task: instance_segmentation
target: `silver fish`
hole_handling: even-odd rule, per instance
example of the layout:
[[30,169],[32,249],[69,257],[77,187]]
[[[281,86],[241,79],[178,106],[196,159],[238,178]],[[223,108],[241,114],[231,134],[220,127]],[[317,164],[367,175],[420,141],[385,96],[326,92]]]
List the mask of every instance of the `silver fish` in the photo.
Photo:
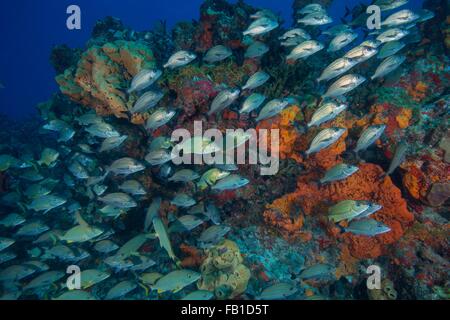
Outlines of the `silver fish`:
[[108,194],[103,197],[99,197],[98,200],[108,205],[115,206],[113,207],[120,208],[132,208],[137,206],[137,204],[128,194],[120,192],[116,192],[118,193],[112,193]]
[[211,189],[217,191],[234,190],[242,187],[248,184],[249,180],[236,174],[231,174],[226,177],[222,179],[217,183],[211,187]]
[[155,130],[166,124],[176,115],[176,111],[172,109],[171,109],[160,108],[151,114],[146,123],[145,128],[148,130]]
[[222,222],[221,221],[220,213],[217,207],[212,203],[207,203],[206,205],[206,209],[204,213],[204,215],[210,219],[213,224],[218,225]]
[[170,137],[163,136],[159,136],[159,137],[152,139],[151,144],[150,142],[149,150],[152,151],[160,149],[169,149],[173,147],[173,144]]
[[346,129],[345,128],[331,127],[333,128],[328,128],[323,130],[318,133],[312,141],[309,148],[306,152],[307,155],[318,152],[319,151],[328,147],[334,143],[345,133]]
[[383,32],[379,35],[377,36],[376,40],[380,41],[381,43],[385,43],[387,42],[400,40],[409,34],[409,31],[407,30],[402,29],[398,28],[392,28]]
[[13,239],[8,238],[0,237],[0,251],[1,251],[9,247],[15,243],[15,240]]
[[199,154],[203,155],[221,151],[221,147],[216,142],[205,136],[194,136],[182,141],[176,145],[172,150],[172,156],[177,156],[182,150],[184,154]]
[[93,124],[100,123],[104,122],[102,118],[95,113],[87,113],[75,118],[75,122],[76,120],[80,126],[81,125],[85,126]]
[[341,75],[349,70],[354,66],[356,65],[356,60],[351,59],[344,57],[338,59],[334,61],[329,65],[325,68],[320,76],[317,80],[317,82],[329,80]]
[[290,30],[289,30],[283,34],[283,35],[278,38],[280,40],[286,40],[294,38],[302,38],[305,40],[310,40],[311,38],[309,34],[304,30],[300,28],[295,28]]
[[12,228],[20,225],[24,223],[26,220],[24,217],[16,213],[11,213],[7,215],[0,220],[0,225],[5,227],[6,228]]
[[313,12],[308,14],[302,18],[297,20],[297,22],[305,25],[312,26],[316,26],[325,25],[333,22],[333,20],[327,13],[323,11],[318,11],[320,12]]
[[302,8],[297,11],[298,14],[309,14],[317,12],[325,12],[325,9],[323,8],[321,4],[313,3],[306,5]]
[[408,0],[376,0],[374,3],[374,5],[376,5],[380,7],[381,11],[387,11],[392,10],[404,5],[404,4],[408,3]]
[[42,222],[40,221],[35,221],[22,225],[19,229],[15,234],[17,236],[36,236],[44,232],[49,230],[50,228]]
[[296,286],[292,284],[288,283],[278,283],[266,288],[265,288],[257,298],[257,299],[262,300],[276,300],[285,299],[294,294],[298,292],[298,290]]
[[281,42],[280,45],[286,47],[294,47],[299,45],[305,41],[310,40],[311,39],[305,39],[300,37],[296,37],[294,38],[289,38],[286,40]]
[[357,172],[360,169],[356,166],[350,165],[343,163],[336,165],[327,171],[322,179],[320,179],[320,183],[323,184],[331,182],[343,180],[347,178]]
[[259,41],[254,41],[247,49],[244,55],[246,59],[247,58],[255,58],[259,57],[263,55],[269,51],[269,47],[265,44]]
[[404,43],[400,41],[391,41],[393,42],[388,42],[383,45],[379,52],[377,56],[378,59],[384,59],[397,53],[402,49],[405,47],[405,43]]
[[305,280],[316,278],[322,278],[332,276],[334,276],[335,269],[333,266],[326,264],[316,264],[312,266],[305,269],[300,273],[299,278]]
[[197,179],[201,176],[198,173],[190,169],[181,169],[173,174],[168,180],[168,181],[179,182],[189,182]]
[[40,211],[44,211],[44,214],[48,213],[51,210],[60,206],[61,206],[67,202],[67,200],[63,198],[53,195],[45,195],[40,197],[33,200],[30,205],[26,205],[29,210]]
[[362,44],[348,51],[344,56],[344,58],[347,58],[352,60],[356,62],[356,63],[360,63],[365,61],[369,59],[375,55],[378,51],[376,47],[368,45],[364,45]]
[[337,35],[332,39],[330,43],[327,51],[330,52],[335,52],[340,50],[355,40],[358,36],[358,34],[352,31],[346,31]]
[[359,219],[366,218],[376,212],[383,208],[382,207],[382,206],[376,203],[371,202],[367,201],[359,201],[359,202],[364,204],[367,205],[367,209],[354,218],[357,219]]
[[0,271],[0,282],[12,282],[19,281],[27,277],[36,272],[36,270],[33,266],[27,265],[12,265]]
[[192,215],[184,215],[180,217],[177,220],[171,224],[169,228],[169,232],[181,232],[190,231],[201,225],[204,221],[200,218],[198,216]]
[[101,138],[119,137],[120,133],[115,130],[110,124],[104,123],[94,123],[85,129],[87,132],[93,136]]
[[135,75],[132,80],[131,85],[127,92],[130,94],[135,91],[140,91],[145,89],[152,85],[155,82],[160,78],[162,74],[162,70],[155,70],[143,69]]
[[214,297],[214,293],[206,290],[197,290],[188,294],[180,300],[200,301],[205,300],[210,300]]
[[112,137],[104,139],[99,150],[99,152],[103,152],[112,150],[117,148],[122,145],[122,143],[129,137],[126,135],[121,135],[123,136]]
[[285,98],[284,100],[280,99],[274,99],[270,101],[269,101],[261,110],[257,118],[256,117],[256,121],[260,121],[274,116],[278,114],[286,108],[289,104],[289,103]]
[[247,97],[243,104],[241,110],[240,108],[239,113],[243,114],[244,113],[250,113],[255,110],[259,108],[265,100],[267,98],[263,95],[258,93],[254,93]]
[[129,157],[125,157],[114,161],[108,168],[107,166],[107,172],[111,172],[116,175],[121,175],[126,176],[140,171],[145,170],[145,166],[141,164],[141,163],[134,159]]
[[338,24],[340,25],[336,25],[322,32],[322,34],[326,35],[333,36],[333,37],[344,32],[352,31],[352,28],[349,26],[345,24]]
[[169,291],[176,293],[180,291],[187,286],[199,280],[202,274],[186,269],[178,270],[173,271],[159,279],[156,284],[151,287],[152,289],[157,291],[158,294],[163,293]]
[[161,165],[170,161],[173,159],[173,153],[170,151],[163,149],[156,149],[158,150],[153,150],[148,153],[145,157],[145,161],[147,161],[151,166]]
[[416,21],[417,23],[421,23],[429,20],[434,18],[435,17],[435,13],[431,11],[426,9],[423,9],[418,12],[419,17]]
[[177,258],[174,253],[169,236],[166,226],[159,216],[155,216],[152,220],[155,232],[159,240],[160,244],[161,247],[165,249],[171,259],[175,261],[177,260]]
[[135,289],[137,288],[137,284],[131,281],[127,280],[118,283],[109,290],[105,298],[107,300],[119,299],[120,298],[126,295],[131,292]]
[[323,98],[332,97],[336,97],[341,96],[351,91],[367,80],[363,76],[355,74],[349,74],[342,77],[337,80],[329,87],[327,91],[323,96]]
[[105,254],[110,253],[118,249],[119,247],[117,244],[110,240],[101,240],[94,245],[94,249],[99,252]]
[[408,151],[408,144],[403,141],[397,145],[394,155],[392,159],[386,175],[390,175],[394,172],[396,168],[402,164],[405,159],[406,155]]
[[263,71],[258,71],[249,78],[246,83],[242,88],[242,90],[252,90],[264,84],[264,83],[270,79],[270,75]]
[[363,41],[360,45],[360,46],[364,46],[372,48],[378,48],[382,43],[380,41],[371,39],[370,39]]
[[130,110],[131,113],[134,113],[145,112],[156,106],[160,100],[164,97],[164,93],[160,91],[148,91],[141,96]]
[[150,227],[152,224],[153,218],[158,216],[159,211],[161,204],[162,199],[159,197],[155,197],[157,198],[154,198],[151,204],[147,210],[144,223],[144,232],[148,232]]
[[321,50],[324,48],[323,44],[315,40],[309,40],[303,42],[294,48],[291,52],[286,58],[288,60],[294,60],[294,61],[299,59],[308,57]]
[[126,180],[118,187],[121,191],[125,192],[131,195],[144,195],[147,193],[145,189],[139,181],[135,180]]
[[69,172],[75,177],[78,179],[87,179],[89,178],[89,174],[85,167],[84,167],[77,161],[72,161],[72,162],[68,168]]
[[262,9],[251,15],[250,16],[251,19],[258,19],[264,17],[265,17],[269,18],[273,20],[277,20],[278,19],[277,17],[271,10],[267,9]]
[[384,125],[373,125],[366,128],[361,134],[357,142],[356,149],[355,147],[355,152],[358,152],[366,149],[381,137],[386,127],[386,125],[382,124]]
[[381,26],[385,26],[392,27],[410,23],[419,18],[419,15],[415,14],[415,13],[408,9],[404,9],[392,14],[383,21],[381,22]]
[[198,239],[199,242],[210,245],[210,244],[214,244],[218,242],[223,239],[223,237],[232,229],[228,226],[222,225],[213,225],[203,231]]
[[406,59],[406,57],[402,55],[392,55],[381,62],[374,74],[371,78],[373,80],[377,78],[383,77],[387,75],[397,69]]
[[219,112],[223,110],[229,106],[239,97],[240,91],[239,89],[233,89],[229,90],[226,90],[222,91],[216,96],[211,105],[208,115]]
[[95,269],[86,269],[88,270],[83,270],[80,275],[81,281],[81,287],[82,289],[86,289],[91,287],[105,280],[110,277],[110,273]]
[[172,204],[179,207],[184,208],[190,207],[196,204],[196,200],[186,194],[182,193],[178,193],[171,201],[171,205]]
[[168,61],[164,66],[164,68],[168,68],[172,69],[184,66],[195,60],[197,56],[193,53],[191,53],[183,50],[177,52],[170,57]]
[[361,220],[356,220],[351,222],[348,227],[344,228],[344,232],[350,232],[354,234],[366,236],[374,236],[385,233],[390,232],[391,228],[379,221],[372,219],[363,219]]
[[346,104],[331,102],[327,102],[323,104],[314,112],[310,121],[307,125],[309,127],[316,126],[320,126],[321,124],[334,119],[342,112],[347,109],[347,105]]
[[265,17],[261,17],[250,24],[250,26],[243,32],[243,36],[248,35],[252,36],[259,35],[269,32],[275,29],[279,26],[278,22],[269,18]]
[[371,203],[367,201],[355,200],[343,200],[332,206],[328,210],[328,216],[329,220],[335,223],[345,220],[350,221],[367,212],[371,208]]
[[203,59],[205,62],[210,63],[214,63],[222,61],[226,59],[232,55],[232,51],[227,47],[222,45],[217,45],[208,50],[206,54]]

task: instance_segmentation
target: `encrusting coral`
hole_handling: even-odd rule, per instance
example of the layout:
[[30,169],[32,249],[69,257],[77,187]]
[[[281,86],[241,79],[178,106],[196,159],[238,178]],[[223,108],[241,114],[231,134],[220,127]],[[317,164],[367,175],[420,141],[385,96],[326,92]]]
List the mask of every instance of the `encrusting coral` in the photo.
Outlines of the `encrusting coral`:
[[155,68],[155,61],[151,49],[143,42],[136,42],[119,40],[111,43],[107,43],[102,46],[94,45],[82,53],[76,67],[70,67],[56,77],[56,80],[60,87],[61,92],[66,95],[72,100],[85,106],[95,109],[98,114],[103,116],[114,115],[119,118],[127,118],[126,113],[129,107],[126,92],[131,78],[135,75],[143,68]]
[[229,240],[224,240],[223,242],[210,248],[206,252],[206,258],[200,268],[202,276],[201,277],[197,284],[199,289],[207,290],[215,293],[216,298],[221,299],[231,299],[237,297],[245,291],[250,277],[250,271],[243,263],[243,259],[236,243]]
[[[372,164],[361,164],[357,172],[345,180],[321,186],[317,183],[319,176],[306,175],[299,177],[296,191],[281,198],[268,205],[264,215],[266,222],[290,232],[300,231],[303,221],[309,219],[309,216],[316,216],[327,224],[329,233],[334,237],[338,239],[342,246],[348,246],[351,256],[358,258],[374,258],[380,256],[385,250],[387,245],[393,243],[403,235],[404,231],[414,220],[413,214],[407,208],[406,201],[402,198],[401,191],[394,185],[389,177],[381,178],[384,172],[379,166]],[[374,214],[373,218],[386,224],[391,228],[390,232],[372,237],[359,236],[349,233],[341,234],[338,228],[327,221],[327,208],[338,202],[346,199],[372,201],[382,206],[382,209]],[[298,218],[292,219],[290,215],[290,207],[300,211]],[[304,219],[300,216],[304,214]]]

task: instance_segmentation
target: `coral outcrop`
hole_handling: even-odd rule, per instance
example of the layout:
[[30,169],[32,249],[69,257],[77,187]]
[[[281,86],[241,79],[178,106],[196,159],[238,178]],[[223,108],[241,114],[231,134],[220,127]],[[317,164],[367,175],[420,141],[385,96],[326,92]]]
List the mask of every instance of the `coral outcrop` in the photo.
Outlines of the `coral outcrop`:
[[200,268],[202,276],[197,285],[199,289],[207,290],[215,293],[216,299],[231,299],[236,297],[243,293],[247,287],[248,282],[250,278],[250,271],[243,263],[243,259],[236,243],[229,240],[224,240],[223,242],[207,250],[206,254],[206,258]]
[[57,76],[56,80],[60,87],[61,92],[66,95],[72,100],[87,107],[94,108],[98,114],[105,116],[109,115],[113,115],[119,118],[127,118],[127,111],[129,107],[129,100],[126,94],[126,90],[129,86],[129,82],[133,76],[143,68],[154,68],[155,62],[151,49],[143,42],[134,42],[119,40],[99,46],[94,45],[82,53],[77,65],[66,69],[65,71]]

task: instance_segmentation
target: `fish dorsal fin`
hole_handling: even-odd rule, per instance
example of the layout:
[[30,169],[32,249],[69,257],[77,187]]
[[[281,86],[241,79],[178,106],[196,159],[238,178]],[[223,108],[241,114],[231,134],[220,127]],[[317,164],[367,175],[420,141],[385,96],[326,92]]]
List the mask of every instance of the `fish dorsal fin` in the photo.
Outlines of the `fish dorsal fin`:
[[78,224],[84,227],[88,227],[89,226],[87,222],[84,220],[78,210],[75,214],[75,219]]

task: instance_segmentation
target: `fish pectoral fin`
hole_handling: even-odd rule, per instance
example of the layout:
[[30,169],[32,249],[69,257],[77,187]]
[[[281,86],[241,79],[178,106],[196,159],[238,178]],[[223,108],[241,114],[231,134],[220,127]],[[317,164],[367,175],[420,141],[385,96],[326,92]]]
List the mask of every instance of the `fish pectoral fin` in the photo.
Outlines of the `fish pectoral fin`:
[[180,287],[178,287],[171,292],[174,293],[174,294],[182,290],[184,288]]

